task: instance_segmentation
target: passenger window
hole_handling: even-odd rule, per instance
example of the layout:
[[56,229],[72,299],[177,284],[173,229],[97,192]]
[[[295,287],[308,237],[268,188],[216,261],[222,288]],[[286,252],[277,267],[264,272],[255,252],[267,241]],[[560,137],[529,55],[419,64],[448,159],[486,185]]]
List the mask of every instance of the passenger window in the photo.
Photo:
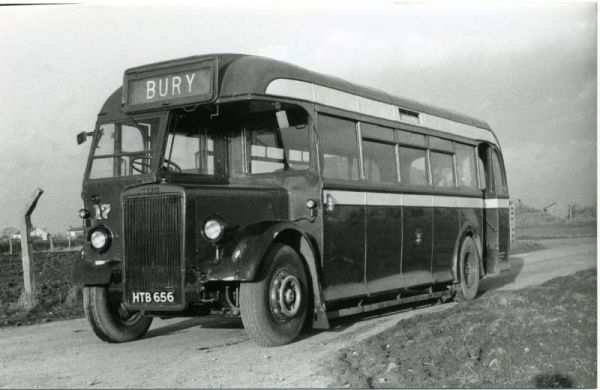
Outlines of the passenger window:
[[336,179],[359,180],[358,153],[358,148],[356,132],[356,125],[354,121],[347,120],[321,115],[319,118],[319,135],[324,157],[324,177]]
[[454,178],[453,159],[451,154],[448,154],[436,152],[430,152],[430,158],[433,184],[434,188],[454,188]]
[[451,141],[435,137],[429,137],[429,144],[430,148],[444,151],[451,152],[453,151],[452,147],[452,143]]
[[361,122],[360,125],[361,130],[361,134],[363,138],[367,138],[380,140],[392,142],[394,141],[394,131],[390,128],[375,125]]
[[475,162],[475,149],[470,146],[456,143],[455,146],[458,177],[459,187],[464,188],[470,188],[477,189],[476,169]]
[[365,175],[366,179],[372,182],[379,183],[396,183],[397,179],[394,146],[390,144],[375,142],[368,140],[363,140],[363,156]]
[[412,186],[428,186],[428,179],[426,163],[426,150],[399,146],[400,172],[400,180],[403,185]]
[[397,141],[402,144],[421,146],[426,147],[426,139],[424,135],[410,132],[399,130],[394,133],[396,133]]
[[504,195],[502,196],[508,195],[508,191],[505,177],[504,177],[499,158],[495,149],[492,155],[492,162],[494,179],[495,189],[497,195]]

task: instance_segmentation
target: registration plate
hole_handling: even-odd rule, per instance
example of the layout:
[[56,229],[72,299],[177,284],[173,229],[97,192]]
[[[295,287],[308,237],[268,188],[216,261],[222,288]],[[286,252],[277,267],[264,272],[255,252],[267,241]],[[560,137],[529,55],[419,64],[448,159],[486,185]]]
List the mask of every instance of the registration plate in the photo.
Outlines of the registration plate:
[[169,303],[173,303],[175,300],[174,292],[167,292],[163,291],[159,292],[145,292],[135,291],[131,293],[131,304],[144,304],[155,303],[160,304]]

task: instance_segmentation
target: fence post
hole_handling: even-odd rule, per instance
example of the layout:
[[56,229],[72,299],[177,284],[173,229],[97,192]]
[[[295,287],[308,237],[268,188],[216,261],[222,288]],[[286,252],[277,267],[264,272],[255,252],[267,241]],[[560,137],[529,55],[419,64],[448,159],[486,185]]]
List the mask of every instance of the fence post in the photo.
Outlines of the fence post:
[[9,242],[9,254],[12,255],[13,253],[13,248],[12,237],[9,236],[8,238]]
[[24,210],[24,217],[22,221],[21,232],[21,247],[24,284],[24,289],[21,296],[20,301],[26,309],[31,309],[36,303],[35,279],[33,269],[33,248],[30,235],[32,228],[31,219],[31,215],[35,208],[40,197],[43,193],[42,188],[37,188],[30,199],[26,204]]

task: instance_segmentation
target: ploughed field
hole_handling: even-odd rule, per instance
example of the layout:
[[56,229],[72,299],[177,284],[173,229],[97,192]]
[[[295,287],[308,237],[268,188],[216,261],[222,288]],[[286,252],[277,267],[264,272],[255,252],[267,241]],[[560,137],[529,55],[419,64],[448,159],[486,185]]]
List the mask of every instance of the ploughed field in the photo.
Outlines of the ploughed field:
[[453,388],[470,387],[567,387],[594,388],[597,383],[596,362],[596,336],[597,323],[596,268],[569,276],[553,279],[541,285],[514,291],[489,291],[475,300],[462,303],[443,312],[421,315],[399,322],[392,328],[362,342],[340,351],[328,369],[328,373],[335,378],[334,387],[389,388],[449,387]]
[[23,278],[21,254],[0,254],[0,326],[24,325],[83,316],[80,288],[72,285],[71,280],[71,273],[74,262],[79,258],[79,251],[59,251],[55,252],[34,252],[34,270],[38,301],[38,305],[29,311],[24,310],[19,300],[23,285]]

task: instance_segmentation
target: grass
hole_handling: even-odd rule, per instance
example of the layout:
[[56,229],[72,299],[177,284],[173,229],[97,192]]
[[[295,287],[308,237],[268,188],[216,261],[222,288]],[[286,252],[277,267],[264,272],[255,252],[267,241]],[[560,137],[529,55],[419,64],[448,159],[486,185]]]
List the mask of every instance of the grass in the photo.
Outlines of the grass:
[[335,387],[390,387],[394,388],[419,387],[596,387],[596,269],[554,279],[542,285],[512,292],[489,292],[474,301],[462,303],[441,313],[430,313],[399,322],[395,327],[339,353],[328,370],[334,379]]
[[83,316],[81,301],[81,288],[73,285],[71,281],[71,272],[74,262],[78,260],[79,252],[39,252],[34,254],[34,274],[36,285],[37,306],[30,310],[25,310],[19,301],[23,286],[23,280],[20,255],[0,255],[0,326],[15,326],[46,322],[59,319],[65,319]]
[[517,240],[534,240],[547,239],[564,238],[587,237],[595,237],[597,233],[597,227],[595,221],[591,223],[579,224],[565,224],[538,226],[520,227],[516,231]]
[[511,255],[519,254],[531,252],[538,250],[546,249],[546,247],[539,243],[535,241],[527,240],[516,240],[515,242],[511,243],[510,250]]

